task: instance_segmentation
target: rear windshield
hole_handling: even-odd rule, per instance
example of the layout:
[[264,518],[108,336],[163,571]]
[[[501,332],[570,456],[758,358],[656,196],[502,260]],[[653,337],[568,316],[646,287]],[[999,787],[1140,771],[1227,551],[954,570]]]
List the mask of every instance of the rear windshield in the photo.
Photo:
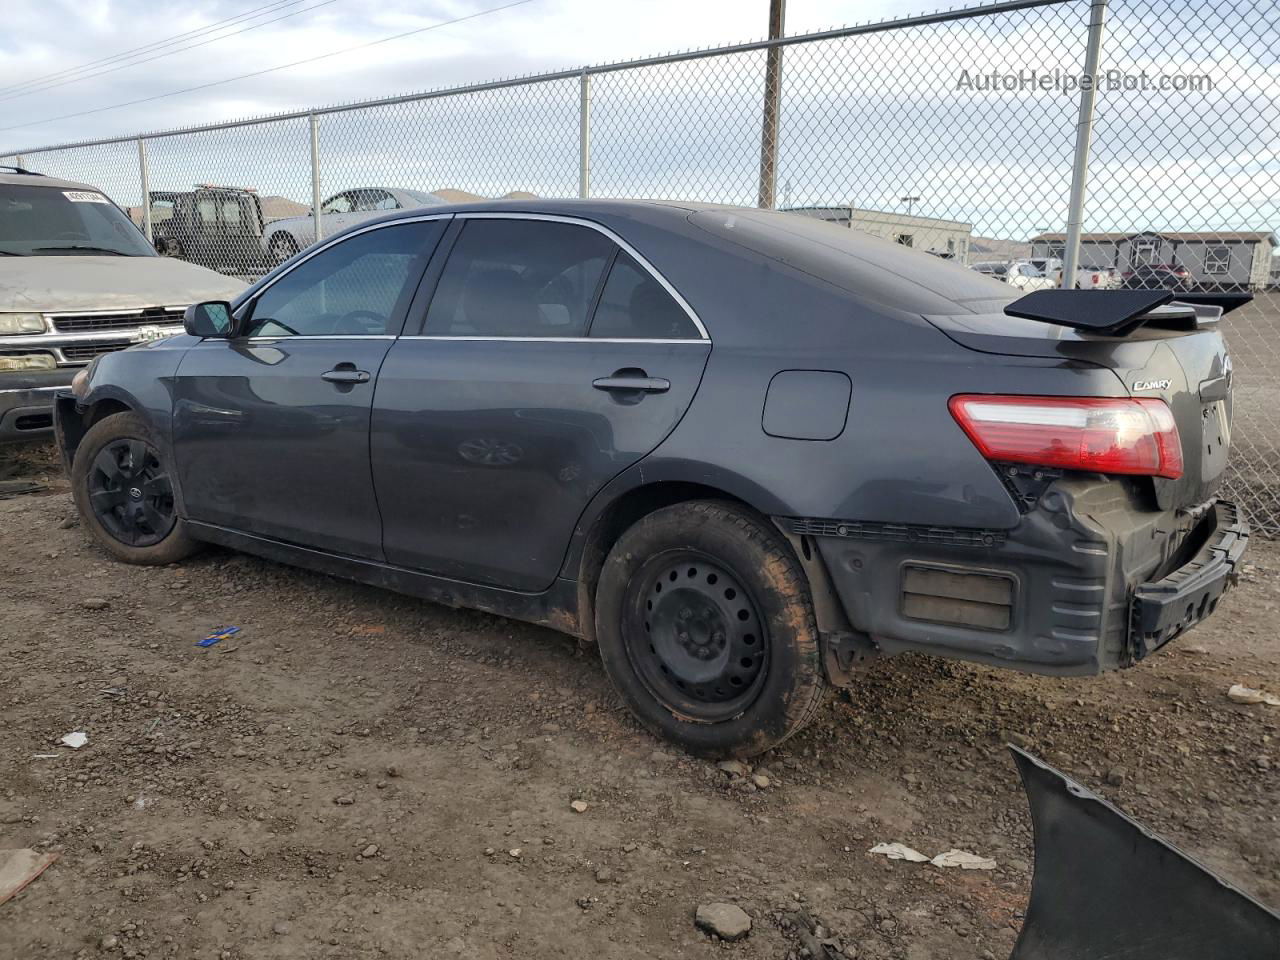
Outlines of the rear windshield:
[[37,256],[157,256],[156,252],[129,218],[99,191],[0,183],[0,255]]
[[694,211],[689,222],[721,238],[825,280],[860,297],[899,310],[921,315],[1000,311],[1012,298],[1009,286],[959,264],[848,228],[798,214],[727,207]]

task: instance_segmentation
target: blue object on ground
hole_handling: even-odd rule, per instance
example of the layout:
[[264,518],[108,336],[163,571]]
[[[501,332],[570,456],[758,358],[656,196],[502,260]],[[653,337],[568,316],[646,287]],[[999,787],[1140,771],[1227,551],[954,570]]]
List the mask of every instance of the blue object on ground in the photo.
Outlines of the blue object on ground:
[[236,634],[241,630],[238,626],[227,626],[217,628],[208,636],[202,640],[197,642],[195,646],[202,647],[210,647],[220,641]]

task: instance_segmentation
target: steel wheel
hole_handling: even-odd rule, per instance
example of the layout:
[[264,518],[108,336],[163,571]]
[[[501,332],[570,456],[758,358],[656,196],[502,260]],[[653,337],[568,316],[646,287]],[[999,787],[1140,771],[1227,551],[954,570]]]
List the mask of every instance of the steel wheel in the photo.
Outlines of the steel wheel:
[[741,580],[722,564],[694,551],[677,551],[655,557],[643,566],[635,580],[624,631],[631,663],[652,695],[672,710],[698,722],[714,723],[740,714],[757,697],[767,671],[769,646],[766,624]]
[[88,470],[87,485],[89,505],[102,527],[121,543],[135,547],[151,546],[163,540],[173,528],[176,520],[172,484],[155,451],[148,443],[136,438],[122,438],[109,443],[98,452]]

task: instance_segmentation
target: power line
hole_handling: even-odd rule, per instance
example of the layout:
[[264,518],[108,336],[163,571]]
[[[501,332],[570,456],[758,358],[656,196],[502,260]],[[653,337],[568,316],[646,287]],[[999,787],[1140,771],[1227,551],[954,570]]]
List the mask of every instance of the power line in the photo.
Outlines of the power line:
[[387,37],[309,58],[162,94],[64,115],[0,128],[0,132],[89,115],[141,104],[272,73],[382,44],[443,27],[460,23],[527,4],[534,0],[515,0],[505,4]]
[[[289,12],[277,17],[244,27],[237,30],[148,57],[109,67],[105,69],[64,80],[34,89],[22,91],[0,97],[0,102],[42,92],[84,80],[98,77],[203,46],[247,32],[291,17],[310,12],[339,0],[323,0],[313,6]],[[303,2],[303,0],[290,0],[291,3]]]
[[225,25],[252,18],[264,11],[269,12],[282,7],[295,5],[305,0],[273,0],[273,2],[193,30],[149,43],[107,57],[0,88],[0,93],[40,84],[46,81],[56,79],[91,68],[131,57],[171,43],[203,34]]

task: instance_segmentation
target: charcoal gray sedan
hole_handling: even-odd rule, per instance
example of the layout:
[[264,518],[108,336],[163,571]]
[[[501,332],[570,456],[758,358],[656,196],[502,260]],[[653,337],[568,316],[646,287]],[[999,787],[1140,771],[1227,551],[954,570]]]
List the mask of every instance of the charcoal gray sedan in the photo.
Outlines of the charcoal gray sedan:
[[232,301],[189,308],[183,334],[99,357],[57,403],[56,429],[85,527],[107,551],[127,563],[175,563],[209,542],[442,602],[543,624],[595,643],[620,694],[647,727],[702,756],[756,755],[795,733],[816,713],[830,684],[849,685],[871,660],[906,650],[1061,676],[1130,666],[1214,611],[1239,562],[1248,534],[1233,505],[1217,498],[1231,437],[1231,364],[1216,325],[1231,298],[1171,303],[1171,291],[1017,291],[956,264],[800,215],[676,202],[504,201],[399,212],[340,233],[284,263]]

